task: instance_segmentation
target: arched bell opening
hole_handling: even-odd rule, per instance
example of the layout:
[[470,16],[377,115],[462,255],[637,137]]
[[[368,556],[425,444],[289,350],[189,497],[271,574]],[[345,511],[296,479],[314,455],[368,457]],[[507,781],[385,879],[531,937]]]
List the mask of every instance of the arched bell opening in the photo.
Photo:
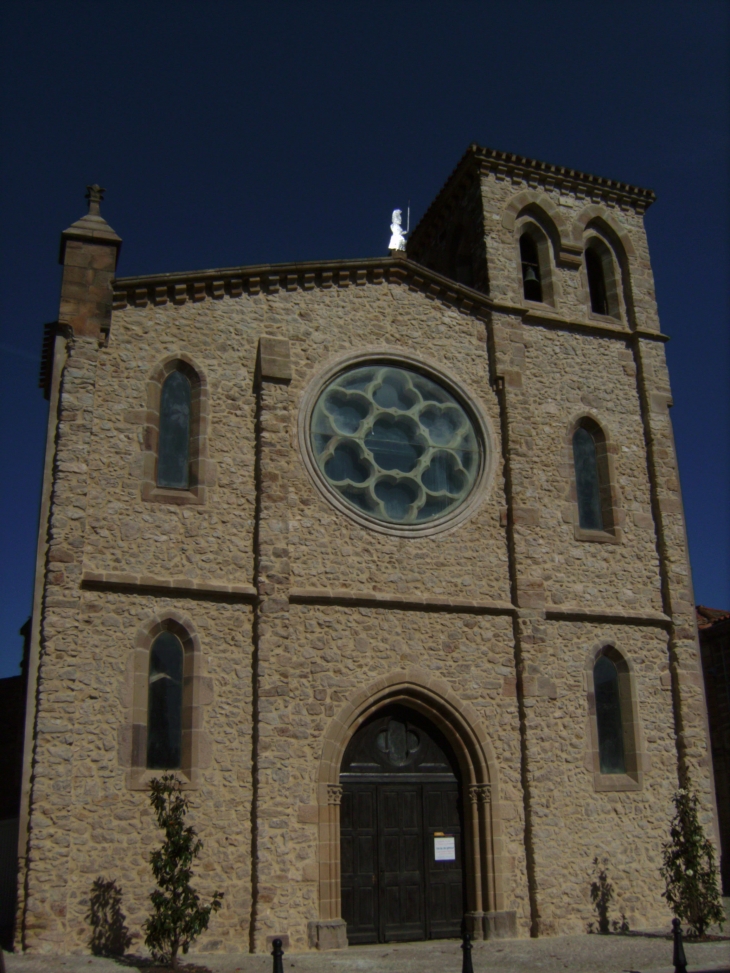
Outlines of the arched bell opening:
[[[405,773],[423,774],[424,767],[415,760],[416,750],[408,747],[408,734],[426,726],[430,743],[440,748],[442,780],[433,783],[457,784],[457,804],[460,821],[463,917],[473,938],[507,938],[516,935],[516,912],[506,911],[503,887],[504,853],[495,759],[488,737],[475,708],[456,697],[450,685],[415,667],[405,673],[395,673],[359,691],[330,724],[323,743],[319,777],[319,919],[309,923],[310,944],[321,949],[341,947],[348,943],[343,912],[341,838],[341,801],[349,782],[354,785],[356,779],[348,775],[365,770],[358,765],[361,744],[370,737],[357,737],[361,728],[374,735],[370,747],[386,742],[389,751],[401,754],[406,761],[390,778],[393,783],[406,782]],[[388,721],[406,710],[405,731],[395,728],[388,734]],[[435,863],[434,837],[453,837],[445,828],[432,828],[429,839]],[[381,761],[376,756],[373,763],[382,771],[384,750],[379,750]],[[412,758],[416,770],[405,769]],[[376,878],[380,893],[379,861]],[[433,933],[438,927],[432,920],[430,928]],[[382,923],[376,931],[380,938]]]

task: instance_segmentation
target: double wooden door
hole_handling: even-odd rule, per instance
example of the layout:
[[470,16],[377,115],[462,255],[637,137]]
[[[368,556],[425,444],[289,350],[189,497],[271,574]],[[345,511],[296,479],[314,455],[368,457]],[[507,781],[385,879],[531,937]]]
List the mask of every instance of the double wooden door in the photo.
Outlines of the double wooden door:
[[347,923],[348,941],[353,944],[455,937],[459,935],[464,912],[463,856],[458,787],[457,783],[410,783],[344,784],[341,812],[341,871],[342,913]]

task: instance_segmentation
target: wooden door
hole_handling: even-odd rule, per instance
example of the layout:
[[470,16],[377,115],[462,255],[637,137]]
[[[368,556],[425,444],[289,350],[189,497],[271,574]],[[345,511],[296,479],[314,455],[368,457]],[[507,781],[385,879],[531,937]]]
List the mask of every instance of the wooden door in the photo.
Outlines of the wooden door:
[[[427,935],[428,939],[458,937],[461,931],[461,925],[465,910],[463,871],[463,849],[458,785],[454,783],[425,783],[423,789],[427,906],[428,924]],[[437,852],[437,839],[441,839],[440,846]]]
[[405,708],[393,706],[381,712],[358,730],[344,754],[340,777],[343,788],[341,812],[341,876],[342,916],[346,920],[348,940],[353,944],[458,937],[465,908],[461,804],[457,766],[447,742],[429,721]]
[[379,854],[380,942],[420,940],[426,938],[424,887],[422,788],[419,784],[382,784],[378,786]]
[[379,937],[378,908],[377,843],[377,803],[376,784],[349,784],[343,790],[341,809],[341,880],[342,914],[347,920],[348,941],[353,944],[377,942]]

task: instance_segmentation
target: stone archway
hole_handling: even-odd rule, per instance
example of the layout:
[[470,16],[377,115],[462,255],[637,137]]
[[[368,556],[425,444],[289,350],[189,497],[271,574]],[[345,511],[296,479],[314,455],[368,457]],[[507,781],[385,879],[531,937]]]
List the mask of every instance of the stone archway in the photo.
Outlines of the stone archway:
[[318,790],[319,818],[319,920],[310,923],[310,944],[321,949],[340,948],[347,945],[346,928],[341,909],[340,808],[342,793],[340,769],[347,745],[357,730],[378,711],[387,706],[400,705],[416,711],[432,723],[447,741],[458,764],[464,795],[464,855],[466,878],[467,927],[475,939],[516,936],[516,914],[505,910],[503,886],[504,857],[496,761],[485,730],[474,707],[460,700],[448,684],[425,670],[414,667],[382,678],[356,694],[332,721],[325,736],[320,760]]

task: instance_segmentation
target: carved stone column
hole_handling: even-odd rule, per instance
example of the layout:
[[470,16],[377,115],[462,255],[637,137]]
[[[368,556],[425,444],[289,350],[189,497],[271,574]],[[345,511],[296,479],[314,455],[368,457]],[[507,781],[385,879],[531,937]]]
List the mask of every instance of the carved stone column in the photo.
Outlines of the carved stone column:
[[325,856],[320,861],[320,919],[309,923],[308,928],[310,946],[323,950],[347,947],[346,923],[341,916],[340,812],[343,786],[337,784],[327,784],[327,805],[320,808],[320,847],[325,850]]
[[476,787],[485,864],[484,885],[484,939],[514,938],[517,934],[516,919],[516,912],[512,910],[506,911],[502,909],[503,897],[497,885],[496,877],[499,870],[496,859],[501,853],[501,836],[495,835],[491,784],[483,784]]
[[465,916],[467,930],[474,941],[484,939],[483,878],[483,867],[484,849],[481,841],[480,830],[479,790],[483,785],[471,784],[469,788],[469,832],[465,837],[469,840],[470,852],[468,862],[470,866],[469,871],[470,903],[472,908],[468,910]]

